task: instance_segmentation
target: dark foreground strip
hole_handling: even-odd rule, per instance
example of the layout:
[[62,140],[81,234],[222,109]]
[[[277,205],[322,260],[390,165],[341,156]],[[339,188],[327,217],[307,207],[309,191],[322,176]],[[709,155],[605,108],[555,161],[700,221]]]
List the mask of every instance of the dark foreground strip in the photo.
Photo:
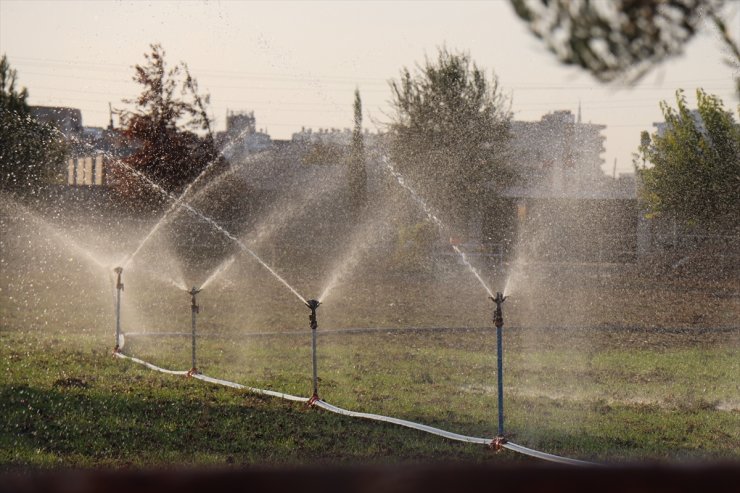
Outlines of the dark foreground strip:
[[5,473],[0,475],[0,493],[11,492],[23,493],[41,491],[56,493],[161,493],[165,492],[190,493],[250,491],[254,492],[347,493],[422,493],[474,491],[571,493],[584,492],[615,493],[631,492],[672,493],[691,492],[734,493],[740,482],[740,465],[736,463],[680,465],[624,465],[605,468],[568,468],[538,463],[515,465],[424,464],[341,467],[255,467],[248,464],[232,465],[227,468],[126,471],[67,471]]

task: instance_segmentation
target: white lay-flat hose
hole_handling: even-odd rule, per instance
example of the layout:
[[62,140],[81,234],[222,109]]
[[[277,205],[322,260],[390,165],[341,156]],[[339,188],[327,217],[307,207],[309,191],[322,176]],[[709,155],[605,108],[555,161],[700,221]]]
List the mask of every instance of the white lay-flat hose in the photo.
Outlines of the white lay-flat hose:
[[[486,445],[490,445],[493,440],[492,438],[473,437],[459,434],[422,424],[397,418],[381,415],[347,410],[328,403],[320,399],[315,400],[274,391],[250,387],[229,381],[210,377],[204,374],[164,369],[140,359],[118,352],[114,352],[115,357],[129,360],[161,373],[184,376],[188,376],[210,383],[237,389],[247,390],[257,394],[270,396],[296,402],[306,403],[310,402],[317,407],[340,415],[389,423],[417,430],[457,441]],[[504,442],[501,447],[518,453],[551,462],[581,466],[596,466],[600,464],[559,456],[531,449],[512,442]]]

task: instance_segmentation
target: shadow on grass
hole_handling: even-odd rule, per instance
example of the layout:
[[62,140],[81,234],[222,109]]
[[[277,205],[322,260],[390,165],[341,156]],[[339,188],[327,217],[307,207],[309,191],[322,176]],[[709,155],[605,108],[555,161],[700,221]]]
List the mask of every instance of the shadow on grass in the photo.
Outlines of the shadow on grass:
[[156,389],[129,387],[115,393],[77,384],[45,388],[23,385],[4,385],[0,387],[0,414],[4,418],[0,426],[0,466],[6,469],[48,467],[129,467],[237,464],[315,464],[368,462],[375,463],[441,460],[476,461],[497,460],[483,448],[448,441],[389,425],[356,420],[308,409],[304,407],[229,389],[223,389],[189,381],[178,380],[167,383]]

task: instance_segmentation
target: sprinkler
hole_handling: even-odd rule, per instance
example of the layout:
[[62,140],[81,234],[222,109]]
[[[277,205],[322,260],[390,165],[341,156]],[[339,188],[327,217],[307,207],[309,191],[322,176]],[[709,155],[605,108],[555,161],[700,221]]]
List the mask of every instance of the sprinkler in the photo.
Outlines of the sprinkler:
[[502,304],[508,297],[504,296],[499,292],[497,292],[495,297],[489,297],[496,305],[493,317],[494,325],[500,330],[503,326],[503,321]]
[[116,301],[116,342],[114,350],[114,353],[118,353],[121,351],[120,340],[120,319],[121,297],[121,292],[125,289],[121,279],[123,268],[119,266],[113,269],[117,276],[116,287],[117,292]]
[[503,358],[502,335],[502,328],[504,323],[503,318],[502,306],[507,297],[503,296],[501,292],[497,292],[495,297],[489,297],[496,305],[493,315],[493,321],[496,328],[497,340],[497,362],[498,384],[498,433],[491,444],[494,449],[498,450],[506,441],[504,434],[503,388]]
[[316,315],[316,310],[321,303],[317,300],[308,300],[306,305],[311,311],[309,318],[312,335],[312,358],[313,380],[313,393],[308,402],[308,406],[319,400],[318,391],[317,357],[317,327],[318,327]]
[[196,316],[199,312],[200,308],[197,304],[196,296],[201,290],[194,287],[187,293],[191,295],[191,313],[192,335],[192,366],[188,373],[188,376],[199,373],[197,369],[196,360]]

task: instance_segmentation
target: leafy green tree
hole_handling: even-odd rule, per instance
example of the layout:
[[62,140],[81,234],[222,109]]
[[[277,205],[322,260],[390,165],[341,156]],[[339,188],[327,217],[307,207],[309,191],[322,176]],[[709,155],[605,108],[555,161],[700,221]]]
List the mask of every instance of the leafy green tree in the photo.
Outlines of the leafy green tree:
[[[218,161],[213,167],[214,173],[225,164],[216,149],[207,112],[208,97],[199,95],[197,83],[192,77],[184,63],[168,70],[163,49],[159,44],[152,44],[150,53],[145,54],[146,64],[135,66],[134,80],[143,86],[143,91],[136,99],[124,101],[135,106],[135,111],[120,111],[124,135],[135,145],[135,151],[124,160],[125,164],[144,175],[170,192],[179,193],[200,174],[211,162]],[[159,204],[163,197],[145,184],[125,166],[116,169],[115,190],[134,205],[147,206]]]
[[60,174],[66,147],[63,141],[53,128],[34,119],[27,103],[28,92],[26,88],[17,89],[17,71],[11,68],[8,58],[4,54],[0,60],[0,190],[23,195],[34,194]]
[[515,175],[505,159],[511,118],[507,99],[501,94],[495,74],[490,81],[466,53],[453,53],[442,47],[435,61],[427,59],[424,66],[418,66],[413,75],[407,67],[402,70],[400,80],[391,82],[393,115],[389,128],[391,136],[391,155],[395,166],[434,206],[436,210],[446,213],[446,220],[462,231],[466,230],[469,221],[485,204],[484,197],[489,189],[501,189],[511,182]]
[[642,195],[653,213],[670,215],[689,224],[699,224],[710,227],[736,226],[740,207],[740,127],[734,119],[732,113],[724,109],[722,101],[716,96],[706,94],[701,88],[697,93],[698,110],[694,113],[689,109],[683,91],[678,91],[676,96],[677,108],[672,108],[665,102],[660,103],[665,120],[664,132],[655,132],[650,138],[644,135],[635,163],[643,184]]
[[[620,79],[637,80],[655,65],[668,58],[682,54],[685,45],[697,34],[703,19],[708,19],[717,28],[727,55],[726,62],[735,69],[740,65],[740,50],[736,42],[731,37],[721,14],[726,1],[722,0],[614,0],[610,2],[591,0],[574,1],[570,0],[510,0],[518,16],[527,22],[531,31],[545,42],[548,47],[563,63],[580,66],[602,81],[611,81]],[[737,90],[740,95],[740,76],[735,75]]]
[[359,212],[365,205],[367,200],[367,183],[366,160],[363,135],[362,130],[362,104],[359,89],[355,89],[354,108],[354,126],[350,150],[349,163],[349,185],[352,203],[355,212]]

